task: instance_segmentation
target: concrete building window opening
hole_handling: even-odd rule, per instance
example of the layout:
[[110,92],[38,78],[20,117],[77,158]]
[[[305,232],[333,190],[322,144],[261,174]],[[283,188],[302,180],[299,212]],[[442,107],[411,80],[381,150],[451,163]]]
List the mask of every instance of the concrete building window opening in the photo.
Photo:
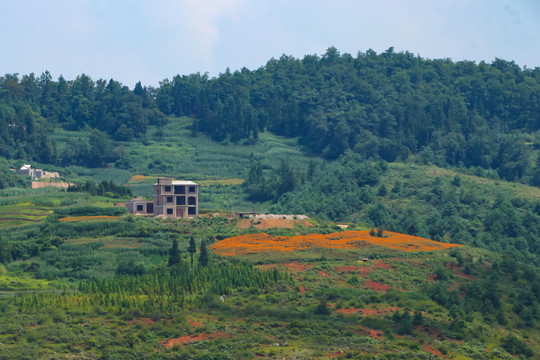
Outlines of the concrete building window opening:
[[179,205],[185,205],[186,203],[185,196],[180,196],[176,198],[176,204]]
[[143,205],[137,205],[137,211],[143,211]]
[[196,215],[196,208],[194,207],[188,207],[188,214],[192,215]]
[[176,194],[185,194],[185,186],[176,185],[174,188],[175,195]]
[[167,203],[172,203],[173,201],[173,197],[172,196],[168,196],[167,199]]
[[164,191],[167,192],[171,192],[171,186],[165,186]]
[[189,192],[191,193],[195,193],[196,191],[196,187],[194,186],[189,186]]
[[196,198],[194,197],[189,197],[188,200],[188,205],[196,205]]
[[173,209],[171,208],[167,209],[166,211],[168,215],[172,215],[173,213]]

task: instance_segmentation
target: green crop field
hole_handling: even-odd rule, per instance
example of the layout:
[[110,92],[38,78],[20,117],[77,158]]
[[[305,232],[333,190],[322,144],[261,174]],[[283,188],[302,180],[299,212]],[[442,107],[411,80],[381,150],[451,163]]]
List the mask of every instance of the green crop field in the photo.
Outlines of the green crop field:
[[[266,132],[260,134],[260,139],[255,145],[229,144],[218,144],[202,134],[192,138],[190,129],[191,119],[183,117],[181,118],[171,118],[170,122],[163,128],[163,136],[157,136],[155,128],[151,126],[145,139],[140,141],[118,143],[129,156],[131,171],[115,169],[89,169],[71,166],[64,169],[65,175],[70,181],[83,181],[90,180],[97,182],[104,180],[127,183],[131,176],[137,174],[153,176],[167,175],[176,178],[197,181],[215,179],[243,178],[247,172],[251,155],[258,159],[262,159],[266,167],[277,167],[282,159],[287,159],[293,168],[305,171],[310,160],[319,159],[304,155],[300,150],[296,139],[285,138]],[[85,134],[80,132],[72,132],[56,129],[53,138],[58,141],[66,142],[71,138],[77,138]]]

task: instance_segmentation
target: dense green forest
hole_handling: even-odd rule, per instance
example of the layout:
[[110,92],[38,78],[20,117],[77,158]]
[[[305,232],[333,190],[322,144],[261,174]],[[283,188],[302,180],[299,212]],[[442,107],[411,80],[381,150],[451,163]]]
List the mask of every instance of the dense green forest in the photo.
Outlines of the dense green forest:
[[[516,63],[498,59],[491,64],[466,61],[454,62],[448,59],[424,59],[407,52],[397,53],[391,48],[380,55],[371,50],[357,55],[342,54],[330,47],[323,56],[307,55],[301,60],[285,55],[256,70],[227,71],[214,78],[199,74],[177,76],[161,82],[159,88],[144,87],[138,82],[132,91],[116,81],[93,80],[84,74],[71,81],[60,78],[55,82],[47,72],[40,76],[11,74],[0,77],[0,155],[62,165],[81,164],[94,167],[117,161],[122,167],[122,154],[113,141],[144,140],[148,125],[156,125],[160,135],[169,115],[192,117],[192,135],[203,131],[217,141],[253,143],[264,130],[289,137],[299,137],[306,151],[333,160],[349,149],[365,157],[389,161],[404,160],[414,153],[440,166],[459,166],[495,169],[501,178],[540,185],[540,173],[536,171],[540,105],[540,69],[521,69]],[[56,125],[68,130],[93,129],[90,137],[59,145],[46,136]]]

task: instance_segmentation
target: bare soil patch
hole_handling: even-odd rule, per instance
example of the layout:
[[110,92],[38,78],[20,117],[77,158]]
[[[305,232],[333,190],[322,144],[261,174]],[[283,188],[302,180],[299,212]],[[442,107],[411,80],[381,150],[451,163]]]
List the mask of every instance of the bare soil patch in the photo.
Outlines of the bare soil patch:
[[360,311],[360,309],[356,308],[343,308],[335,310],[335,313],[348,314],[352,314],[356,313]]
[[454,264],[450,263],[448,263],[447,266],[454,274],[464,278],[466,278],[472,281],[476,280],[476,278],[474,276],[466,274],[460,271],[458,266]]
[[364,287],[375,291],[378,292],[387,292],[387,290],[391,288],[389,285],[379,283],[375,281],[370,280],[366,280],[363,284]]
[[147,327],[149,327],[155,324],[155,323],[152,319],[148,318],[140,318],[136,319],[133,319],[127,322],[131,325],[141,325]]
[[173,338],[159,343],[167,348],[171,348],[176,345],[184,345],[192,342],[199,341],[203,341],[214,340],[221,337],[229,337],[232,335],[227,333],[221,332],[217,332],[208,334],[204,333],[197,335],[188,335],[177,338]]
[[423,349],[428,352],[434,355],[435,355],[440,358],[448,358],[448,356],[446,356],[439,351],[440,350],[435,349],[431,346],[426,344],[426,345],[423,346]]
[[369,328],[364,326],[359,326],[358,330],[355,332],[364,336],[370,337],[376,339],[381,339],[384,333],[383,331],[375,330]]
[[188,319],[187,321],[190,326],[197,328],[204,326],[205,325],[201,322],[196,321],[191,319]]

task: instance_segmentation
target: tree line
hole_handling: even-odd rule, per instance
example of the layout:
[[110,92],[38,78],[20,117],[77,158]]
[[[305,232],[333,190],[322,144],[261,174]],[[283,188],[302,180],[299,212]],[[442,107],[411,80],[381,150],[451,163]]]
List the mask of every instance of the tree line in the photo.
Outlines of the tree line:
[[[524,180],[540,186],[540,173],[537,169],[535,153],[540,123],[540,69],[521,68],[512,61],[497,59],[491,63],[467,61],[454,62],[449,59],[425,59],[407,52],[396,53],[392,47],[379,55],[371,49],[353,56],[330,47],[323,56],[307,55],[300,59],[285,55],[256,70],[227,71],[214,78],[196,73],[163,80],[158,87],[143,87],[139,81],[132,90],[116,81],[94,80],[84,74],[69,82],[62,77],[54,82],[47,71],[40,76],[10,74],[0,77],[0,155],[49,163],[101,166],[122,159],[121,150],[115,153],[110,141],[128,141],[144,137],[149,125],[157,126],[159,136],[170,116],[188,116],[193,119],[192,134],[205,133],[217,141],[256,143],[260,132],[267,131],[290,137],[297,137],[308,152],[334,159],[349,149],[367,158],[397,161],[416,154],[440,166],[463,166],[497,170],[499,176],[508,180]],[[65,151],[58,151],[58,145],[47,135],[56,125],[68,130],[93,129],[91,136],[63,144]],[[109,151],[92,151],[99,148]]]

